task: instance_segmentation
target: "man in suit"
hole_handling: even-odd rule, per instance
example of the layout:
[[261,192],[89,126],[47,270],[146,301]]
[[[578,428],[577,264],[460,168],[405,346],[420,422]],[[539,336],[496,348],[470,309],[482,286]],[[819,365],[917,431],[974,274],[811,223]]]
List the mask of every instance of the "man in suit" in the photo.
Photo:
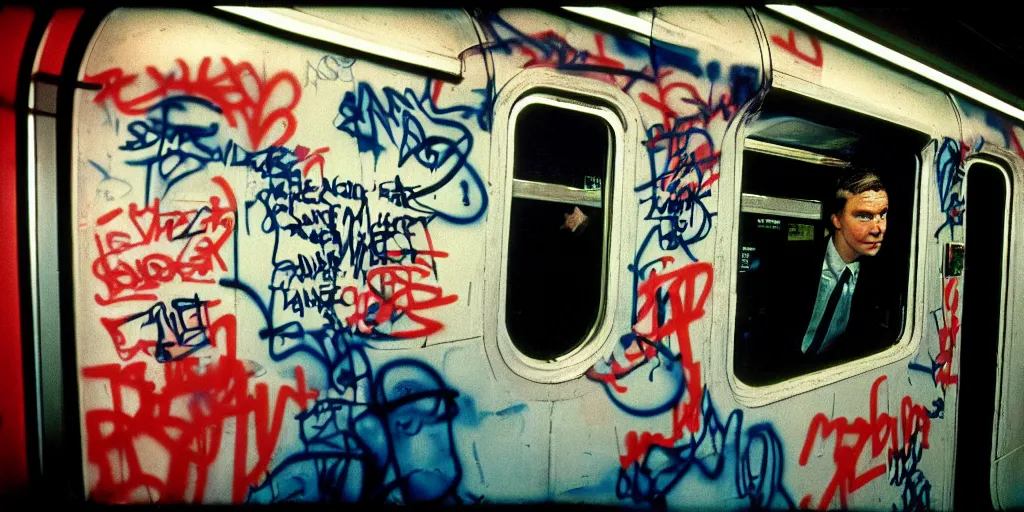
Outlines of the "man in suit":
[[879,292],[876,281],[866,274],[874,271],[871,264],[881,249],[887,225],[888,195],[880,178],[874,173],[861,171],[844,174],[839,181],[831,211],[832,236],[827,240],[815,302],[801,344],[801,353],[812,356],[827,353],[846,333],[870,334],[879,322],[871,308],[873,297],[866,296],[864,291]]
[[899,290],[893,288],[896,281],[878,256],[882,249],[887,226],[888,194],[879,176],[869,171],[848,171],[840,177],[826,213],[831,234],[824,242],[788,242],[786,253],[765,256],[754,273],[748,274],[741,301],[737,347],[749,351],[737,364],[737,372],[746,371],[752,384],[774,382],[819,369],[827,365],[864,356],[894,341],[900,330]]

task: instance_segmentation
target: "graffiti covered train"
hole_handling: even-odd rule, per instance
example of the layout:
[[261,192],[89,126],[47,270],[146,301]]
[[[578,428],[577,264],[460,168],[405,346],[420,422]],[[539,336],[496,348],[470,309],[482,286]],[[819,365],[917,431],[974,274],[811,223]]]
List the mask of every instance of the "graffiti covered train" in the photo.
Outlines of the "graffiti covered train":
[[[977,500],[1004,508],[1022,503],[1017,478],[1024,429],[1015,428],[1011,284],[997,275],[988,287],[1006,315],[968,315],[962,257],[968,232],[967,178],[977,165],[998,171],[1003,189],[979,181],[975,193],[1002,209],[984,220],[1003,251],[974,267],[1013,268],[1017,255],[1009,222],[1022,150],[1019,127],[956,95],[879,64],[765,10],[671,6],[631,16],[638,30],[571,12],[299,8],[210,11],[119,9],[101,15],[66,12],[52,19],[39,45],[29,102],[33,195],[30,317],[38,368],[38,435],[44,476],[63,457],[71,457],[71,480],[88,501],[123,503],[206,503],[350,502],[470,504],[555,502],[686,508],[951,509],[966,461],[983,459]],[[898,308],[890,312],[891,339],[865,340],[857,353],[801,367],[773,354],[773,337],[751,338],[764,301],[789,301],[785,285],[758,277],[824,239],[827,195],[838,171],[859,165],[876,170],[889,184],[891,218],[884,259]],[[1000,326],[988,372],[999,385],[970,395],[993,410],[977,419],[959,397],[963,316]],[[984,451],[964,442],[967,424],[989,437]],[[287,23],[306,23],[305,38],[278,32]],[[51,453],[54,438],[73,455]],[[66,227],[66,240],[42,226]],[[50,298],[59,314],[38,309]]]

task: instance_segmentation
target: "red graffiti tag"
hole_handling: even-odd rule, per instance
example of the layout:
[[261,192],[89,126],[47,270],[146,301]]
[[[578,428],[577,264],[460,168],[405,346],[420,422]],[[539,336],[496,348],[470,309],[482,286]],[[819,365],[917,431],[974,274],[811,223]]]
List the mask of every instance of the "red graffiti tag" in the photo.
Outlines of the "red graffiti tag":
[[323,147],[312,151],[307,147],[298,144],[295,149],[295,154],[298,162],[303,164],[302,171],[303,177],[307,177],[309,171],[314,165],[319,167],[320,178],[323,178],[325,160],[322,154],[329,152],[329,147]]
[[432,89],[431,100],[434,105],[438,105],[438,103],[442,89],[442,88],[446,82],[438,79],[433,79]]
[[[151,205],[140,210],[135,203],[130,204],[127,214],[122,208],[117,208],[100,217],[97,222],[98,231],[94,236],[99,255],[92,263],[93,274],[107,287],[108,295],[95,294],[95,301],[101,305],[133,300],[157,300],[156,294],[148,293],[135,293],[155,289],[178,276],[183,282],[212,283],[212,278],[202,278],[210,275],[217,266],[222,272],[228,269],[219,252],[233,232],[235,223],[236,201],[229,185],[223,177],[218,176],[211,180],[221,188],[226,198],[227,206],[222,206],[221,197],[210,196],[209,205],[195,210],[160,212],[160,199],[155,199]],[[123,231],[127,221],[130,225],[129,231]],[[116,229],[112,224],[119,221]]]
[[1009,125],[1004,128],[1004,132],[1008,133],[1008,137],[1010,141],[1010,149],[1023,159],[1024,157],[1024,148],[1021,144],[1018,136],[1015,129],[1012,125]]
[[[686,382],[686,399],[675,405],[672,414],[672,432],[670,436],[659,433],[630,431],[625,438],[626,455],[620,456],[620,462],[624,468],[640,460],[652,445],[669,447],[683,437],[684,430],[696,433],[700,427],[700,403],[703,389],[700,363],[694,360],[689,329],[691,324],[705,315],[704,305],[711,291],[713,282],[713,266],[706,262],[697,262],[678,269],[660,273],[655,269],[638,287],[638,320],[634,328],[638,341],[626,350],[626,361],[622,363],[613,359],[611,363],[611,374],[602,374],[592,367],[587,374],[591,379],[609,383],[616,393],[627,393],[627,387],[617,384],[617,377],[624,375],[655,357],[657,353],[655,344],[674,337]],[[669,297],[669,318],[661,318],[658,296]],[[663,269],[675,260],[667,256],[662,258]],[[698,289],[698,279],[705,278],[702,286]]]
[[125,325],[130,323],[135,319],[130,316],[117,318],[100,318],[100,323],[107,332],[110,337],[119,358],[123,361],[128,361],[136,357],[140,352],[145,354],[154,355],[157,340],[153,339],[145,339],[139,338],[129,345],[128,336],[121,330]]
[[[818,510],[825,510],[838,491],[842,507],[846,509],[848,496],[879,476],[885,474],[888,460],[872,466],[858,474],[857,467],[865,447],[871,442],[871,460],[877,459],[888,446],[888,457],[901,450],[906,451],[911,441],[911,435],[920,431],[922,447],[926,449],[929,445],[930,418],[924,406],[914,403],[908,395],[902,399],[899,418],[878,412],[878,392],[880,384],[887,379],[883,374],[875,380],[871,388],[868,418],[855,418],[851,423],[845,416],[830,420],[823,412],[813,416],[799,460],[801,466],[807,465],[813,447],[819,435],[823,441],[835,433],[833,456],[836,469],[817,506]],[[800,508],[809,508],[812,497],[808,495],[801,500]]]
[[[344,302],[355,306],[355,312],[347,318],[348,325],[355,325],[361,332],[369,334],[392,321],[405,317],[419,326],[414,328],[383,333],[396,338],[416,338],[436,333],[444,327],[439,321],[423,316],[423,312],[456,302],[457,295],[444,295],[441,287],[422,282],[433,277],[432,259],[448,257],[447,252],[435,251],[430,243],[430,250],[416,252],[416,263],[388,265],[374,268],[367,273],[366,282],[367,290],[360,293],[355,286],[346,287],[343,293]],[[387,251],[390,258],[402,257],[403,251]]]
[[948,278],[945,283],[942,316],[943,323],[938,329],[940,349],[935,363],[940,365],[934,377],[936,384],[940,384],[944,393],[950,384],[951,385],[958,383],[958,376],[952,373],[953,356],[960,328],[960,322],[957,314],[959,303],[958,278]]
[[[210,327],[211,339],[223,334],[226,354],[204,368],[200,368],[200,360],[193,355],[161,366],[166,384],[160,389],[146,378],[147,363],[142,361],[125,366],[108,364],[83,368],[82,375],[87,383],[91,381],[108,389],[112,407],[90,409],[85,412],[88,461],[97,474],[89,498],[103,502],[155,501],[159,503],[202,502],[211,468],[222,457],[233,457],[232,502],[242,502],[249,486],[257,484],[267,471],[277,444],[289,401],[302,410],[319,395],[307,387],[302,367],[295,367],[296,388],[281,385],[272,401],[267,383],[256,383],[251,393],[250,368],[235,356],[236,322],[234,315],[224,315]],[[221,454],[221,442],[230,437],[234,437],[234,451]]]
[[789,30],[787,40],[778,35],[774,35],[770,38],[775,45],[793,55],[807,62],[816,67],[822,67],[823,63],[823,53],[819,41],[814,36],[806,35],[814,51],[813,55],[805,53],[797,47],[795,30]]
[[146,73],[152,83],[149,90],[133,96],[127,89],[135,84],[139,74],[127,74],[120,68],[113,68],[85,77],[85,81],[101,84],[102,88],[93,101],[98,104],[110,99],[118,111],[127,115],[142,115],[159,100],[175,92],[207,99],[220,108],[230,127],[237,127],[240,121],[244,124],[252,150],[261,149],[264,140],[279,122],[283,122],[283,132],[269,145],[282,146],[289,140],[297,129],[297,120],[293,111],[302,96],[300,82],[292,72],[280,71],[265,81],[250,62],[236,63],[225,57],[220,60],[225,70],[210,77],[211,57],[204,57],[193,79],[189,65],[182,59],[176,59],[179,73],[170,72],[165,77],[155,66],[147,66]]

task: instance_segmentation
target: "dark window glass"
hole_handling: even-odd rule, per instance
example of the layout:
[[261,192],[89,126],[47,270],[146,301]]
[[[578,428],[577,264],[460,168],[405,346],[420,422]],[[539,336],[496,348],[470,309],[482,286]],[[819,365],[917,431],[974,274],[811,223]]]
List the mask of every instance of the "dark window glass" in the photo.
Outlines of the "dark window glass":
[[611,128],[604,119],[592,114],[540,104],[532,104],[521,110],[515,121],[514,162],[508,253],[506,308],[506,327],[513,343],[522,353],[534,359],[549,360],[567,354],[586,340],[601,318],[605,291],[604,270],[606,253],[604,187],[609,177]]

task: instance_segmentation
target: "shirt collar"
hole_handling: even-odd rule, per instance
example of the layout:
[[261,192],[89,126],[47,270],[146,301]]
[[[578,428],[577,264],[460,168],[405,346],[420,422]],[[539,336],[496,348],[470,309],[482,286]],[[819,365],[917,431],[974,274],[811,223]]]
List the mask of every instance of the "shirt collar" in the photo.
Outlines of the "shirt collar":
[[829,268],[837,278],[842,275],[844,268],[849,268],[853,277],[857,275],[860,262],[856,260],[848,265],[839,254],[831,237],[827,241],[826,257],[825,261]]

